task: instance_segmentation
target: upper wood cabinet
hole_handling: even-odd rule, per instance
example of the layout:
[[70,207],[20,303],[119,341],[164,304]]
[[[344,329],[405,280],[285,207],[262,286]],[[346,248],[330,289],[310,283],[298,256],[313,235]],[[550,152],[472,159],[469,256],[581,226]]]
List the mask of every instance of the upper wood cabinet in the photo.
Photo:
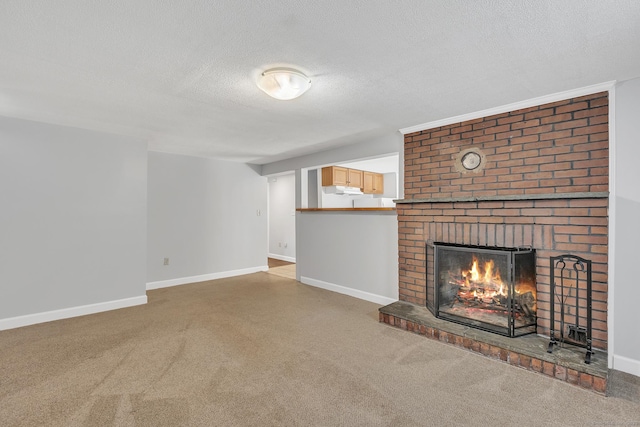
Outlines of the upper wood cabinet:
[[346,186],[348,182],[348,169],[346,168],[335,166],[322,168],[322,186],[328,186],[339,185]]
[[334,185],[362,188],[363,184],[363,171],[336,166],[331,166],[322,168],[322,186],[336,186]]
[[322,168],[322,186],[347,186],[360,188],[366,194],[383,194],[384,190],[384,178],[383,174],[335,166],[331,166]]
[[384,177],[382,174],[373,172],[363,171],[363,192],[366,194],[383,194],[384,190]]
[[352,187],[356,187],[362,189],[363,187],[363,171],[359,170],[352,169],[348,169],[348,186]]

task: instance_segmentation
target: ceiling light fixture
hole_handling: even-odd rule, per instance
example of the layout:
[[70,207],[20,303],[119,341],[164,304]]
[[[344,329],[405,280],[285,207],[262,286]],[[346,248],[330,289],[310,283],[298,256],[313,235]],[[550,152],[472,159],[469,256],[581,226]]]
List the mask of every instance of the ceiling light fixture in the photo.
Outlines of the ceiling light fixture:
[[304,74],[297,70],[289,68],[275,68],[264,71],[258,78],[257,83],[259,88],[270,96],[279,100],[290,100],[298,97],[305,93],[311,86],[311,80]]

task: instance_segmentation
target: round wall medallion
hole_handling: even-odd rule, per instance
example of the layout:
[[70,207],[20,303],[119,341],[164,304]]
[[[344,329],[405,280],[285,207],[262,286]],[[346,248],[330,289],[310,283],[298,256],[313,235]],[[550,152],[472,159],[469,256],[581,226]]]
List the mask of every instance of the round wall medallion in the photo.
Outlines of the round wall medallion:
[[461,161],[462,166],[467,170],[473,170],[479,167],[481,163],[481,155],[474,151],[470,151],[463,155]]
[[455,170],[462,173],[477,173],[483,170],[486,162],[486,157],[480,149],[474,147],[463,150],[456,155],[454,166]]

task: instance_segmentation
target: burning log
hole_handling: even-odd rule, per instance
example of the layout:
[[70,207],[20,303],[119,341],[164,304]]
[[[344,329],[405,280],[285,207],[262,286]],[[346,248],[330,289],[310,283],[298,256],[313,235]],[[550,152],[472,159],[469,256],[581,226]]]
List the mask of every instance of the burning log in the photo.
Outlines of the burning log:
[[471,308],[499,312],[507,312],[509,308],[505,305],[500,305],[496,304],[492,301],[487,303],[480,299],[476,298],[469,299],[465,299],[458,297],[453,302],[458,302],[462,304],[467,308]]
[[442,284],[440,290],[441,304],[453,307],[458,304],[470,309],[475,309],[506,313],[511,312],[516,316],[535,317],[536,309],[535,295],[531,292],[514,294],[510,300],[508,285],[503,282],[498,271],[494,270],[493,262],[485,262],[485,270],[479,268],[475,260],[473,267],[469,270],[442,272]]
[[506,306],[508,302],[508,300],[507,296],[499,294],[499,295],[494,296],[494,302],[499,305],[504,306]]
[[535,316],[536,310],[536,302],[532,292],[530,291],[525,293],[516,295],[516,301],[522,309],[526,316],[531,317]]

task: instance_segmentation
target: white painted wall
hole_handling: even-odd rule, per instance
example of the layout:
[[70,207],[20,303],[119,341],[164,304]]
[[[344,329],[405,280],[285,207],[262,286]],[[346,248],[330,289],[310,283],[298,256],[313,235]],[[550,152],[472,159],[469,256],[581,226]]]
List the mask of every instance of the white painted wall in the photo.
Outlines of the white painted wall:
[[297,279],[304,283],[342,293],[384,305],[398,300],[398,240],[397,217],[395,211],[383,212],[328,212],[298,212],[297,217]]
[[296,233],[295,222],[295,173],[290,173],[269,178],[269,209],[268,213],[269,229],[269,257],[291,262],[295,262],[296,258],[296,250],[295,237]]
[[0,235],[0,329],[9,328],[131,305],[145,303],[146,217],[147,152],[145,142],[113,135],[23,120],[0,117]]
[[327,193],[324,190],[322,186],[319,187],[320,201],[319,207],[323,208],[354,208],[354,200],[359,199],[365,199],[363,198],[371,199],[371,195],[342,195]]
[[370,159],[346,163],[339,163],[338,165],[346,168],[357,169],[380,173],[386,173],[395,172],[397,175],[399,168],[399,154],[395,154],[393,155]]
[[640,284],[638,272],[638,262],[640,238],[640,168],[637,163],[640,157],[640,78],[617,84],[615,91],[615,151],[614,156],[615,170],[613,195],[615,207],[613,222],[615,223],[613,240],[614,244],[613,304],[614,343],[613,368],[619,370],[640,376],[640,332],[637,315],[640,301]]
[[[379,213],[357,213],[297,212],[296,217],[296,273],[299,281],[386,305],[398,299],[398,268],[397,221],[395,212]],[[295,170],[297,182],[296,191],[296,207],[309,207],[308,196],[315,198],[310,205],[315,205],[317,200],[321,207],[326,207],[327,202],[322,200],[323,194],[318,189],[320,179],[313,183],[313,191],[308,191],[308,171],[323,166],[396,155],[403,151],[403,136],[396,132],[363,142],[263,165],[261,174],[270,175]],[[341,206],[353,207],[352,199],[333,195]],[[398,164],[398,172],[403,174],[403,165]],[[399,182],[400,192],[403,186]]]
[[[148,288],[155,288],[267,270],[267,178],[259,175],[253,168],[245,164],[155,152],[149,152],[148,197],[148,241],[147,276]],[[169,259],[169,265],[162,264],[165,257]]]
[[[398,155],[398,153],[403,153],[403,136],[398,131],[392,134],[384,135],[374,139],[359,143],[340,147],[280,161],[262,165],[262,175],[270,175],[305,168],[315,168],[321,166],[357,161],[368,158],[383,157],[390,155]],[[403,166],[401,162],[398,166],[400,177],[403,173]]]

